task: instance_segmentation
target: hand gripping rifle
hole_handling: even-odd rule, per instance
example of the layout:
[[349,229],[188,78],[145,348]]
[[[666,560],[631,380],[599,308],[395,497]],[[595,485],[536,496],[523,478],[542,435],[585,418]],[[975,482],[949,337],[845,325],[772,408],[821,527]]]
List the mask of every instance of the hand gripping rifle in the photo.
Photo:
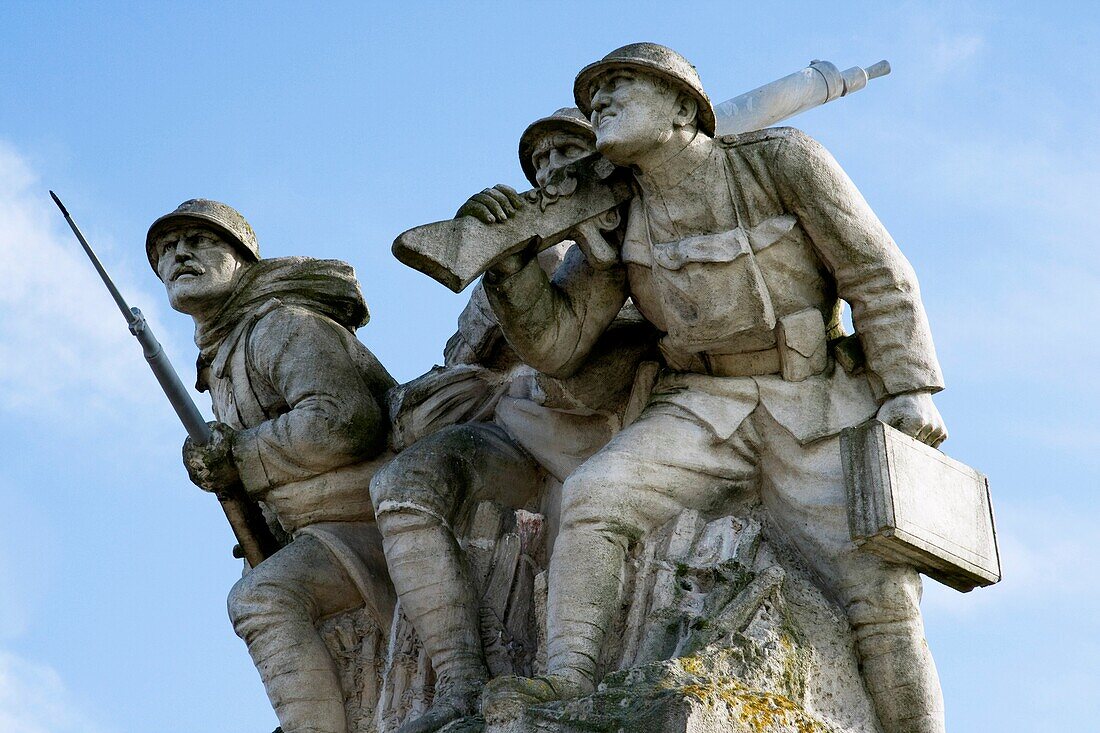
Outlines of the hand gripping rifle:
[[[192,440],[201,445],[208,443],[212,432],[187,391],[140,310],[129,307],[85,238],[56,194],[50,190],[51,196],[94,266],[126,320],[130,330],[142,347],[146,360]],[[238,542],[239,552],[235,549],[235,556],[243,556],[253,568],[277,550],[279,545],[267,524],[258,504],[248,497],[240,482],[217,494],[223,510]]]
[[[391,248],[397,260],[433,278],[458,293],[488,269],[511,254],[531,249],[542,250],[568,238],[575,240],[593,267],[604,270],[618,261],[618,254],[602,235],[620,225],[618,207],[633,196],[632,173],[593,153],[556,172],[547,186],[521,194],[525,204],[504,222],[486,224],[469,215],[416,227],[401,234]],[[890,64],[883,60],[865,69],[857,66],[841,71],[829,61],[815,61],[801,70],[715,106],[718,136],[761,129],[864,88],[870,80],[890,73]]]

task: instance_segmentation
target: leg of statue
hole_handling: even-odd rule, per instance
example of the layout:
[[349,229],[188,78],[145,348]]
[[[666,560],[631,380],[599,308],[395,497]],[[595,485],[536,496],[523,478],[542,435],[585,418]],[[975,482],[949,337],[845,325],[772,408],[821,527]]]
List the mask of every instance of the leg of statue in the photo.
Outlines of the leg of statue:
[[333,660],[316,627],[318,621],[327,616],[355,608],[363,603],[360,593],[340,563],[318,539],[302,535],[246,574],[233,588],[228,599],[229,614],[236,632],[246,643],[283,730],[287,733],[347,733],[344,696]]
[[926,643],[919,608],[921,588],[919,575],[911,568],[888,563],[851,543],[847,520],[847,502],[838,436],[803,445],[759,409],[752,418],[762,439],[761,466],[761,495],[771,517],[798,549],[819,578],[829,586],[826,590],[843,604],[852,625],[864,680],[885,733],[944,733],[943,701],[937,673]]
[[412,624],[431,659],[437,680],[432,707],[421,717],[403,723],[399,733],[429,733],[464,715],[475,714],[481,690],[488,677],[479,629],[478,602],[463,553],[454,536],[452,524],[471,500],[494,499],[518,509],[536,494],[541,478],[538,468],[496,425],[468,424],[441,430],[405,451],[374,478],[371,487],[387,561],[403,612]]
[[653,406],[570,476],[563,487],[562,526],[550,565],[548,611],[548,676],[540,679],[501,678],[490,683],[485,696],[486,715],[505,717],[534,702],[586,694],[594,689],[598,656],[615,609],[619,606],[625,557],[630,545],[689,507],[708,512],[728,500],[733,492],[753,487],[757,478],[752,435],[739,431],[731,440],[720,443],[709,429],[673,406]]
[[[909,567],[882,562],[872,579],[846,588],[848,612],[856,637],[865,682],[873,700],[885,733],[945,733],[944,707],[938,674],[927,644],[919,608],[921,581],[917,572]],[[861,571],[859,577],[866,578],[869,574]]]

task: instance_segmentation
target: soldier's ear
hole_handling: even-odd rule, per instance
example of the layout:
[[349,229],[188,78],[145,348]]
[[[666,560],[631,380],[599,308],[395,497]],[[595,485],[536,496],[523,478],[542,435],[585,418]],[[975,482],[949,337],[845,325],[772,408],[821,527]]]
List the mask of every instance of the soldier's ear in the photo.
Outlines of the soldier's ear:
[[679,128],[697,125],[698,103],[694,96],[684,93],[680,93],[677,98],[673,123],[675,127]]

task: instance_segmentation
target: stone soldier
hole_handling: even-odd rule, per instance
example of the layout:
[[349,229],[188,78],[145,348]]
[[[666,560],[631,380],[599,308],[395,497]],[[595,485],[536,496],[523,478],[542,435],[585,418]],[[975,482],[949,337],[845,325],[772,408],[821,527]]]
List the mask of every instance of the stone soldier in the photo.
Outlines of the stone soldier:
[[[637,315],[622,314],[591,353],[584,367],[569,380],[550,379],[521,364],[503,338],[479,284],[459,320],[459,331],[447,342],[445,369],[458,371],[465,365],[481,365],[505,376],[505,393],[489,412],[490,420],[448,426],[412,444],[374,477],[371,487],[389,569],[403,609],[430,657],[438,680],[432,707],[423,715],[403,723],[399,733],[426,733],[474,712],[488,675],[479,629],[478,600],[453,528],[479,500],[494,500],[517,509],[530,504],[546,484],[545,473],[561,481],[621,428],[621,413],[639,361],[652,344],[650,327]],[[544,184],[553,171],[594,151],[595,139],[587,119],[575,109],[564,109],[531,124],[523,134],[518,151],[525,175],[535,186]],[[477,210],[482,217],[507,216],[516,193],[501,185],[473,197],[462,210]],[[567,242],[543,253],[537,266],[544,272],[568,271],[584,264],[579,249]],[[453,403],[450,392],[437,399]]]
[[388,424],[380,404],[393,379],[353,333],[369,319],[353,270],[343,262],[296,257],[260,259],[255,234],[238,211],[215,201],[195,199],[154,222],[147,235],[148,260],[165,285],[172,308],[194,317],[196,346],[200,347],[198,389],[210,391],[217,423],[212,424],[214,439],[205,447],[186,442],[183,458],[194,483],[212,492],[239,479],[250,496],[262,502],[293,540],[242,577],[229,594],[228,609],[236,633],[245,641],[285,733],[347,733],[344,699],[334,662],[315,625],[318,619],[367,604],[381,628],[388,630],[394,605],[369,496],[369,481],[385,456]]
[[[603,272],[584,267],[552,282],[532,263],[499,266],[485,277],[487,293],[507,338],[527,363],[545,373],[566,377],[577,366],[628,296],[663,335],[660,346],[667,365],[643,414],[568,478],[563,491],[562,527],[550,565],[548,676],[540,679],[502,678],[489,684],[484,711],[500,716],[516,705],[591,693],[599,651],[617,605],[624,557],[631,543],[687,508],[711,512],[736,493],[759,492],[776,532],[795,546],[848,615],[868,688],[886,733],[942,733],[945,725],[938,677],[926,644],[919,609],[921,585],[917,571],[857,550],[849,538],[839,442],[840,430],[875,417],[935,446],[947,435],[930,395],[944,386],[913,270],[846,174],[819,144],[793,128],[774,129],[714,139],[714,113],[695,70],[679,53],[643,42],[618,49],[580,72],[573,88],[578,106],[592,118],[598,150],[611,161],[634,170],[637,193],[630,206],[620,265]],[[857,336],[842,338],[841,299],[850,303]]]

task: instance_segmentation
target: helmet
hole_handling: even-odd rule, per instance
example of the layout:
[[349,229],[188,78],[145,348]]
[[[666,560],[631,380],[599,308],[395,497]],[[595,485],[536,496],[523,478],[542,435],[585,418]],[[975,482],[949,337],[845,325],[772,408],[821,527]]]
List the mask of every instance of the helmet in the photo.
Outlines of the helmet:
[[628,45],[612,51],[602,59],[585,67],[578,73],[574,85],[574,95],[577,105],[584,114],[591,114],[591,96],[589,88],[593,79],[609,70],[620,68],[642,71],[670,81],[695,98],[698,103],[698,129],[713,137],[716,125],[714,109],[703,88],[697,70],[682,56],[673,50],[655,43],[643,42]]
[[248,261],[259,261],[259,249],[255,234],[245,218],[237,211],[228,205],[208,199],[191,199],[180,204],[174,211],[159,218],[152,223],[147,235],[146,248],[149,261],[155,272],[157,268],[155,244],[158,237],[169,228],[188,224],[207,227],[212,229],[222,236]]
[[578,135],[594,143],[595,135],[589,120],[576,108],[568,107],[557,110],[549,116],[537,120],[529,125],[521,136],[519,144],[519,157],[522,170],[529,181],[536,186],[535,168],[531,160],[537,141],[543,135],[553,132],[566,132]]

